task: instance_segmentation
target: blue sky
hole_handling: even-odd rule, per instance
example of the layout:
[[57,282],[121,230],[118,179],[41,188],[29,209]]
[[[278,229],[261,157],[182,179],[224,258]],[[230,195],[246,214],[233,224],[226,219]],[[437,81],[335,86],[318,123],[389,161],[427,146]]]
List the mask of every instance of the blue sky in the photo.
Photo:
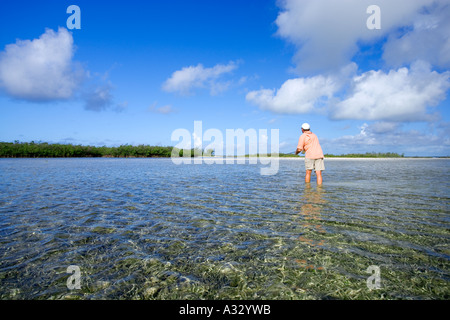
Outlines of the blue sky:
[[[0,141],[29,141],[116,146],[123,144],[175,145],[170,136],[178,127],[193,131],[194,121],[202,121],[204,129],[275,129],[279,130],[281,152],[294,152],[303,122],[309,122],[320,140],[325,153],[341,154],[355,152],[396,152],[408,155],[450,155],[450,101],[448,95],[450,85],[450,0],[344,1],[317,0],[173,1],[18,1],[0,3]],[[74,3],[81,9],[81,29],[68,29],[66,8]],[[366,21],[372,17],[380,19],[380,29],[369,29]],[[381,9],[378,17],[365,10],[374,3]]]

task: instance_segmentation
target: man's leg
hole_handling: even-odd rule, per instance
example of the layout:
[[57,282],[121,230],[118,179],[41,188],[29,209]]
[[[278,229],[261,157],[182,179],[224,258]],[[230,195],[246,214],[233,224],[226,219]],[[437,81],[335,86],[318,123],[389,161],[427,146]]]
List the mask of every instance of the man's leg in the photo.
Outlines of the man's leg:
[[317,180],[317,184],[320,185],[322,184],[322,171],[318,170],[317,172],[316,170]]
[[310,182],[311,178],[312,170],[306,170],[305,182],[308,183]]

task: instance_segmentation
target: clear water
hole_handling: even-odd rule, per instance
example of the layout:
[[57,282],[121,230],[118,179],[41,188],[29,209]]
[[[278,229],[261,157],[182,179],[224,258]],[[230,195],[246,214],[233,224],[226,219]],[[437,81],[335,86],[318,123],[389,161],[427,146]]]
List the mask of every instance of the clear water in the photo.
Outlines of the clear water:
[[[304,166],[301,160],[281,159],[279,173],[273,176],[260,176],[260,166],[252,164],[216,165],[174,165],[170,159],[0,159],[0,298],[5,299],[448,299],[450,291],[450,204],[449,199],[450,159],[397,159],[385,160],[327,159],[323,187],[316,187],[314,175],[310,186],[304,183]],[[67,269],[71,264],[80,268],[80,288],[70,289],[67,283],[74,283]],[[368,287],[369,266],[380,268],[380,287]]]

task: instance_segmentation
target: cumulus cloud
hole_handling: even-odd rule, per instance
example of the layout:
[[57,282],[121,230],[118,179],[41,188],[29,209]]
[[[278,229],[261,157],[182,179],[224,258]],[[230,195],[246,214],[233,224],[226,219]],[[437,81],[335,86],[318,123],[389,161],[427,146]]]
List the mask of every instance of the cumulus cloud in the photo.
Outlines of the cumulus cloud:
[[361,134],[368,134],[366,133],[373,134],[383,134],[395,131],[399,128],[399,123],[393,122],[378,121],[370,125],[370,126],[365,123],[361,128]]
[[57,31],[47,29],[39,38],[31,40],[17,40],[15,44],[10,44],[6,46],[4,51],[0,52],[0,88],[12,98],[32,102],[49,102],[74,99],[81,99],[86,110],[97,111],[112,110],[118,112],[126,111],[127,103],[115,104],[112,92],[114,87],[107,81],[108,73],[100,77],[96,73],[92,74],[88,70],[84,70],[79,62],[74,61],[75,46],[72,35],[67,29],[59,27]]
[[320,75],[308,78],[299,78],[287,80],[278,90],[272,89],[263,89],[249,92],[246,96],[246,100],[258,106],[262,109],[280,113],[305,113],[313,111],[320,104],[321,100],[324,101],[330,99],[339,87],[335,80],[331,77],[327,77]]
[[430,69],[430,65],[422,61],[418,61],[413,64],[410,69],[405,67],[397,70],[391,70],[387,73],[380,70],[376,71],[371,70],[353,78],[351,91],[346,98],[335,105],[331,111],[331,117],[335,119],[389,120],[392,121],[417,121],[426,120],[428,108],[436,105],[446,98],[446,92],[450,87],[450,72],[439,73]]
[[[450,60],[450,36],[448,32],[450,7],[447,0],[400,0],[396,1],[380,0],[375,3],[381,8],[381,30],[369,30],[366,24],[369,14],[365,11],[374,2],[369,0],[345,1],[317,0],[285,0],[279,2],[281,9],[276,21],[278,27],[277,34],[295,45],[296,53],[294,59],[298,73],[305,76],[287,80],[279,89],[263,89],[251,91],[245,96],[247,100],[262,109],[280,113],[314,113],[326,111],[330,119],[382,120],[395,121],[423,121],[434,120],[431,107],[437,105],[446,98],[446,92],[449,88],[449,72],[439,73],[431,70],[433,66],[445,67]],[[376,43],[384,38],[387,40],[383,48],[383,59],[388,62],[387,67],[393,69],[358,71],[358,66],[351,61],[362,45]]]
[[218,64],[210,68],[206,68],[201,64],[194,66],[185,67],[180,70],[175,71],[170,78],[165,81],[162,87],[164,91],[171,92],[177,92],[185,95],[192,94],[192,89],[206,88],[210,90],[211,95],[215,95],[226,90],[230,86],[230,81],[223,81],[219,80],[222,76],[231,72],[237,68],[237,63],[233,61],[225,65]]
[[[369,30],[366,25],[367,20],[370,16],[366,11],[369,6],[374,4],[373,0],[334,1],[329,0],[285,0],[280,2],[281,11],[275,21],[278,28],[277,34],[296,46],[295,61],[298,73],[321,72],[325,70],[334,70],[348,64],[358,50],[361,43],[370,43],[385,36],[395,29],[412,26],[415,20],[425,6],[429,6],[436,2],[435,0],[379,0],[375,2],[381,8],[381,30]],[[437,0],[443,3],[447,0]],[[433,11],[433,15],[437,13]]]
[[6,46],[4,51],[0,53],[0,87],[12,97],[29,101],[47,101],[62,100],[71,98],[86,73],[77,64],[72,61],[74,50],[72,34],[63,28],[59,28],[57,32],[47,29],[38,39],[30,40],[17,40],[15,44],[10,44]]
[[339,73],[331,75],[319,75],[307,78],[300,78],[290,79],[283,83],[279,89],[262,89],[248,92],[246,96],[247,101],[256,105],[261,109],[278,113],[293,114],[316,113],[327,113],[330,119],[342,120],[346,119],[369,120],[406,121],[425,121],[436,120],[431,108],[437,105],[446,98],[446,93],[450,86],[450,71],[440,73],[432,71],[429,63],[422,61],[416,61],[409,68],[404,67],[386,72],[382,70],[371,70],[357,75],[355,64],[350,64]]
[[411,63],[418,59],[425,60],[438,67],[445,68],[450,67],[450,4],[448,0],[446,1],[436,1],[433,6],[426,10],[422,10],[417,16],[413,24],[404,32],[398,32],[390,34],[384,46],[383,58],[388,65],[396,67]]
[[[439,72],[433,71],[433,67],[447,68],[450,64],[450,35],[448,31],[450,27],[450,4],[448,0],[380,0],[375,3],[381,8],[381,30],[370,30],[367,26],[367,8],[374,3],[369,0],[351,0],[343,1],[321,0],[285,0],[278,2],[281,9],[276,21],[278,35],[295,45],[296,51],[294,58],[296,70],[302,77],[288,80],[278,89],[262,89],[249,92],[246,97],[248,101],[263,109],[281,113],[314,113],[326,111],[330,119],[384,120],[389,121],[429,121],[437,119],[432,109],[446,98],[446,91],[450,88],[449,71]],[[363,45],[372,45],[385,41],[382,51],[382,58],[387,64],[383,70],[359,71],[355,63],[351,62]],[[361,68],[367,68],[368,63]]]
[[277,113],[300,114],[312,112],[317,112],[325,109],[330,101],[335,100],[335,95],[347,85],[348,79],[356,73],[357,67],[356,63],[351,63],[340,69],[338,73],[332,73],[325,75],[318,75],[310,77],[300,77],[288,80],[283,83],[279,89],[261,89],[248,92],[246,96],[246,100],[264,110],[269,110]]
[[359,128],[359,133],[352,135],[346,135],[332,139],[321,138],[321,143],[324,149],[336,154],[343,154],[351,152],[366,152],[370,151],[379,152],[391,152],[430,156],[443,154],[447,154],[450,143],[448,136],[450,129],[449,123],[440,123],[434,129],[432,124],[427,124],[426,128],[421,130],[417,129],[405,129],[403,123],[381,121],[372,123],[363,123]]

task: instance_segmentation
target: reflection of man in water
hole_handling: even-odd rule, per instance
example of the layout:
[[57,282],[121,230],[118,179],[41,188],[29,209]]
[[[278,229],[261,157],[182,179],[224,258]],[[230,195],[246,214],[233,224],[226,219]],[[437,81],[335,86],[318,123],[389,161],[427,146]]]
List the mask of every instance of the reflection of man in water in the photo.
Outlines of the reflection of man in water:
[[311,132],[309,123],[304,123],[302,126],[302,134],[299,139],[295,155],[301,152],[305,152],[305,167],[306,171],[305,182],[309,183],[311,179],[311,174],[314,169],[316,171],[317,179],[317,184],[321,185],[323,180],[322,175],[322,171],[325,170],[324,161],[324,155],[317,136]]
[[[316,191],[312,190],[310,185],[307,185],[303,196],[301,209],[299,213],[303,218],[302,226],[306,229],[298,238],[301,242],[311,247],[321,248],[325,245],[325,239],[318,240],[318,234],[325,234],[326,232],[320,223],[321,219],[321,215],[320,211],[322,204],[327,203],[322,197],[323,190],[319,187]],[[323,266],[318,266],[312,262],[310,260],[308,256],[304,256],[303,259],[298,259],[294,260],[299,264],[300,267],[307,269],[324,270]]]
[[322,191],[323,193],[322,187],[315,191],[311,190],[311,186],[307,186],[305,190],[303,202],[300,212],[301,216],[305,219],[304,225],[311,230],[315,231],[319,233],[325,233],[325,231],[320,224],[321,219],[320,215],[321,215],[320,211],[322,203],[323,204],[327,202],[322,198]]

